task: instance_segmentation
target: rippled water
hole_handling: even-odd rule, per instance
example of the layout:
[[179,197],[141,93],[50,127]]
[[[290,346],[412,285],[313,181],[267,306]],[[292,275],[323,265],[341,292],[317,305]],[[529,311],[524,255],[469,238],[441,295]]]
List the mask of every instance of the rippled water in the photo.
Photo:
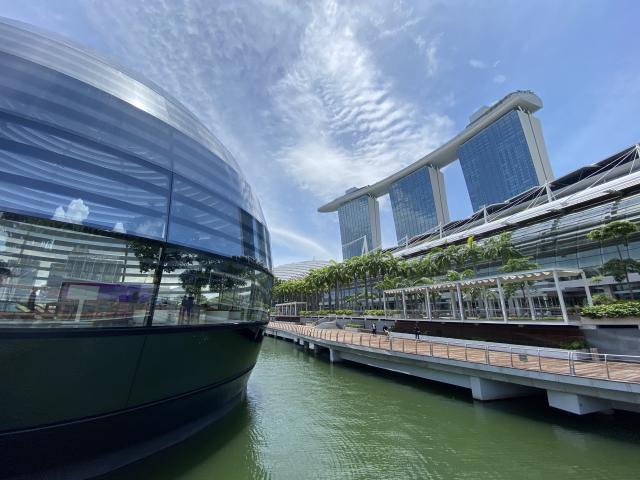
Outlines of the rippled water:
[[325,357],[307,353],[290,343],[265,337],[263,349],[249,384],[248,400],[220,423],[184,443],[113,475],[112,479],[254,479],[410,479],[640,479],[640,415],[623,414],[577,417],[550,409],[544,399],[510,400],[482,403],[472,401],[468,391],[347,365],[331,365]]

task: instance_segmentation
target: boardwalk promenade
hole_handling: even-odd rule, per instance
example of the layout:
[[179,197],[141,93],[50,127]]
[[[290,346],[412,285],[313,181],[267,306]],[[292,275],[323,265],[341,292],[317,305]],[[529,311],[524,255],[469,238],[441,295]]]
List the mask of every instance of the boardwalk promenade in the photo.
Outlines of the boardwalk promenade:
[[575,413],[586,413],[614,408],[640,412],[640,357],[598,354],[512,345],[494,345],[449,341],[419,340],[334,329],[324,329],[285,322],[270,322],[267,328],[268,335],[291,339],[312,348],[329,348],[332,361],[347,360],[469,388],[476,399],[485,400],[530,394],[545,389],[551,405]]

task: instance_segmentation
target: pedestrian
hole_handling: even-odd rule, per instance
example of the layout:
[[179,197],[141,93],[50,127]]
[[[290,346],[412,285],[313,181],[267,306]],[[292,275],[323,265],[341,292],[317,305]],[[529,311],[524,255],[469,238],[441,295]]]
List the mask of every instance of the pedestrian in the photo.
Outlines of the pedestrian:
[[187,297],[186,308],[186,312],[187,324],[191,323],[192,310],[194,306],[195,300],[193,294],[190,294],[188,298]]
[[179,324],[183,324],[184,323],[187,305],[187,295],[183,295],[180,305],[179,316]]
[[34,312],[35,310],[36,303],[37,289],[36,287],[33,287],[27,302],[27,307],[29,311]]
[[418,324],[416,323],[415,329],[414,331],[415,335],[415,339],[418,340],[420,339],[420,330]]
[[376,335],[377,331],[377,327],[375,321],[372,325],[372,334],[375,335]]

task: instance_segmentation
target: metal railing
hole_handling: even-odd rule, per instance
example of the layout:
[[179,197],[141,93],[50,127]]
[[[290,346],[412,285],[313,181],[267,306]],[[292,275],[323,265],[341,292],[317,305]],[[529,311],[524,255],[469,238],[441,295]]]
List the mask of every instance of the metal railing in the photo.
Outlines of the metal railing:
[[588,352],[509,345],[480,344],[461,341],[442,341],[409,339],[381,334],[360,333],[336,329],[321,329],[311,326],[296,325],[283,322],[272,322],[266,327],[291,332],[303,336],[334,342],[421,356],[428,356],[438,358],[546,373],[612,380],[633,383],[640,383],[640,356],[592,353]]

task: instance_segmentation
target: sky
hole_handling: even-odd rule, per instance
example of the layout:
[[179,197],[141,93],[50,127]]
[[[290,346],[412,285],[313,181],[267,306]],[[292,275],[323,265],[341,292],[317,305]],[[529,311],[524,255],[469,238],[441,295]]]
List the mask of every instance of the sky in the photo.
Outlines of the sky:
[[[371,184],[426,155],[464,128],[473,112],[515,90],[532,90],[541,97],[545,106],[538,113],[555,176],[599,160],[640,141],[640,56],[640,37],[636,34],[640,3],[632,0],[399,1],[265,0],[261,1],[165,0],[0,0],[0,14],[56,32],[138,72],[162,87],[193,111],[233,154],[261,202],[271,234],[274,265],[303,260],[341,258],[337,213],[318,213],[316,208],[351,188]],[[451,219],[464,218],[472,212],[460,166],[457,161],[444,170]],[[380,198],[383,247],[396,244],[390,203],[387,196]]]

